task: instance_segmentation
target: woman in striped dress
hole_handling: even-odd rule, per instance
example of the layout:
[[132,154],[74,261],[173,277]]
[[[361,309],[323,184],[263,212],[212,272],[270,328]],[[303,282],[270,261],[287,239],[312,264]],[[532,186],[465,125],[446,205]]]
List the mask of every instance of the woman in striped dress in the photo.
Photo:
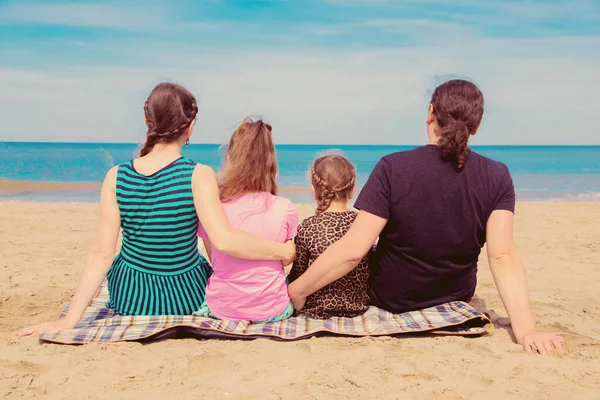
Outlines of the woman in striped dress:
[[[201,306],[208,277],[211,271],[207,261],[198,253],[196,232],[200,221],[213,246],[222,252],[240,258],[266,260],[282,260],[286,266],[295,257],[295,246],[290,242],[284,244],[264,240],[231,227],[220,202],[216,176],[211,168],[194,162],[180,155],[182,146],[189,143],[198,110],[194,96],[182,86],[169,83],[162,83],[155,87],[144,106],[145,120],[148,129],[146,142],[141,151],[141,157],[111,169],[107,174],[101,190],[98,232],[67,315],[61,320],[38,325],[18,331],[19,336],[38,335],[48,331],[73,328],[80,319],[105,277],[109,284],[109,306],[121,315],[139,315],[190,314]],[[123,232],[122,248],[115,259],[114,255],[120,228]]]
[[116,199],[120,213],[123,236],[122,247],[107,275],[110,300],[109,306],[122,315],[191,314],[204,299],[205,288],[211,271],[210,264],[199,254],[197,240],[194,236],[199,224],[194,206],[191,180],[196,164],[185,157],[180,157],[151,175],[138,172],[133,161],[118,167],[116,179]]

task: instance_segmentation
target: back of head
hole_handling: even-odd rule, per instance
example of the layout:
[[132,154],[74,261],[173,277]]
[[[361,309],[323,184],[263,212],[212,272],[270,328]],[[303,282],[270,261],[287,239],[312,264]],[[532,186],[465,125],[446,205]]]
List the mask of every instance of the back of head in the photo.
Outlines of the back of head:
[[219,186],[221,200],[230,200],[242,194],[267,192],[277,196],[277,161],[272,136],[272,126],[260,120],[254,122],[247,118],[238,127],[231,137],[228,145],[224,164],[220,174]]
[[311,180],[314,188],[317,205],[317,213],[325,212],[331,205],[334,200],[343,201],[349,201],[355,188],[356,176],[356,170],[352,163],[344,157],[339,155],[328,155],[319,158],[315,161],[311,169]]
[[144,105],[144,111],[146,123],[148,128],[146,141],[140,153],[143,156],[149,153],[157,143],[171,143],[180,139],[187,131],[194,121],[197,115],[198,109],[195,97],[186,89],[183,86],[171,83],[160,83],[153,89]]
[[475,134],[482,121],[484,109],[484,98],[478,87],[471,82],[464,80],[450,80],[437,87],[432,96],[431,103],[438,127],[436,134],[439,138],[437,145],[443,159],[454,162],[459,170],[464,167],[469,150],[468,140],[471,135]]

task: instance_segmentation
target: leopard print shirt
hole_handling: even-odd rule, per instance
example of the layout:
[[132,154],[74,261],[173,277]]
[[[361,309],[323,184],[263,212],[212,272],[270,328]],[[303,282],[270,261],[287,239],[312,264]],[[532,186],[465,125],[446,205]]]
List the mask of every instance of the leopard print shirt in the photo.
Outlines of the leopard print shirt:
[[[313,318],[325,319],[331,317],[353,317],[363,314],[369,307],[370,301],[367,293],[367,289],[370,270],[368,264],[368,253],[355,268],[345,276],[319,290],[307,298],[304,308],[298,313]],[[297,256],[289,275],[290,283],[305,272],[312,263],[332,244],[340,239],[347,232],[357,216],[356,211],[346,211],[344,212],[324,212],[308,218],[301,223],[298,229],[298,234],[295,239],[295,243],[297,250]]]

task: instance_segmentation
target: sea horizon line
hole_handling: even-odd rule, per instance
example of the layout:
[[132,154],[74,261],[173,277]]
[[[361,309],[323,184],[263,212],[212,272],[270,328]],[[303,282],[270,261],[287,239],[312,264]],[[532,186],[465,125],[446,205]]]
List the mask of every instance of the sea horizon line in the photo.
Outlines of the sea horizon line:
[[[425,145],[427,143],[411,144],[375,144],[371,143],[367,144],[353,143],[280,143],[275,146],[315,147],[334,147],[338,146],[351,147],[416,147]],[[1,140],[0,144],[5,144],[30,145],[34,144],[57,145],[122,145],[141,146],[140,142],[95,142],[89,141],[85,142],[55,141],[11,141]],[[584,147],[588,148],[593,147],[600,147],[600,144],[474,144],[470,147],[528,147],[547,148],[566,147],[571,148]],[[226,145],[223,143],[190,143],[190,146],[221,146]]]

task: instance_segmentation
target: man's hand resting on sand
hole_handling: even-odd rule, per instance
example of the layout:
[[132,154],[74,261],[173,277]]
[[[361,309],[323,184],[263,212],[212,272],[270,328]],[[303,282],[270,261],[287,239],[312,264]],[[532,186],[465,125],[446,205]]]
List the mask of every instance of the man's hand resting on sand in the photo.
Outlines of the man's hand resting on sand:
[[555,350],[561,354],[565,354],[564,343],[564,339],[560,336],[542,332],[533,332],[523,337],[519,342],[523,347],[526,352],[536,351],[541,354],[551,354]]

